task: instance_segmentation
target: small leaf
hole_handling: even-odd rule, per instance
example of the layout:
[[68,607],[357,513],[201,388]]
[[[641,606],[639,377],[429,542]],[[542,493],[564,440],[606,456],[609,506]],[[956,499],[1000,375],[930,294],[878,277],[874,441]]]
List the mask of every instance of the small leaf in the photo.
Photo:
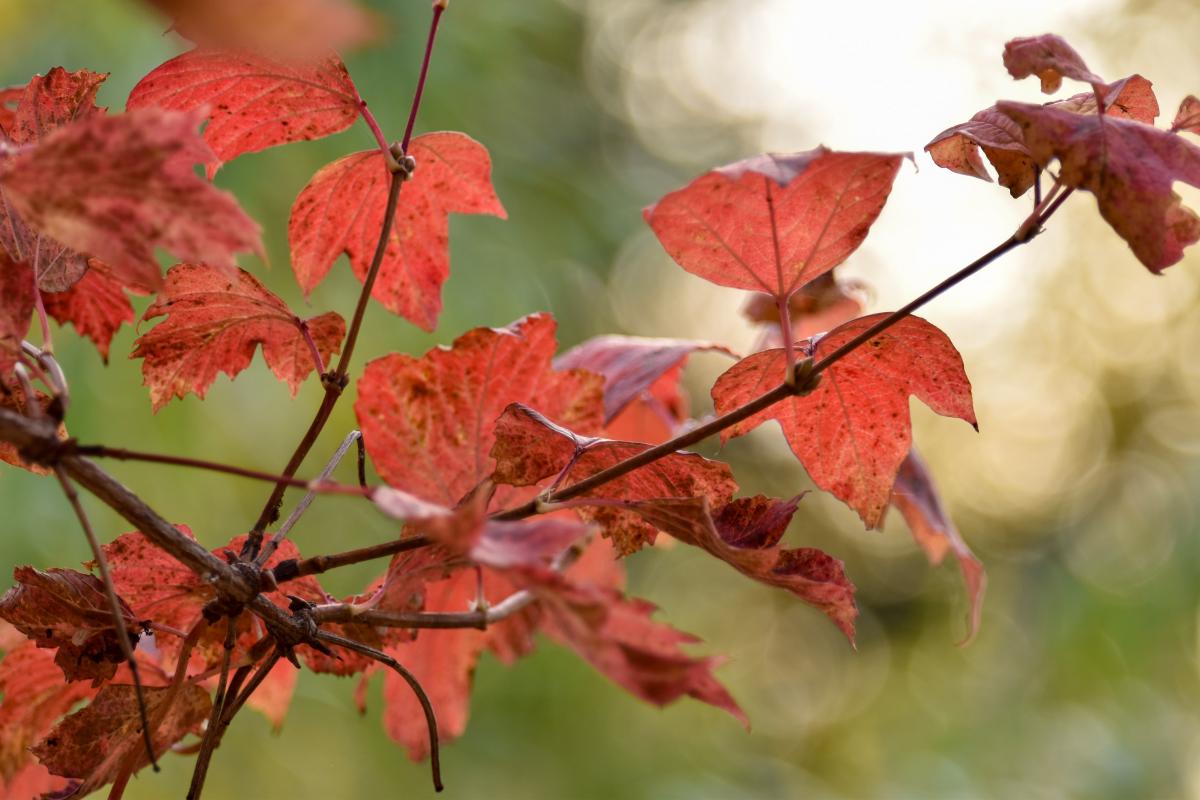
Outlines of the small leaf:
[[[393,227],[372,296],[389,310],[427,331],[434,330],[441,307],[441,286],[449,275],[448,220],[449,213],[490,214],[504,219],[507,215],[491,187],[491,163],[485,147],[461,133],[443,132],[415,137],[408,151],[417,161],[416,172],[403,188]],[[356,276],[362,281],[367,274],[384,219],[390,174],[378,149],[352,154],[322,168],[302,191],[292,208],[288,231],[293,271],[306,296],[323,280],[339,255],[345,253]]]
[[1006,68],[1013,77],[1018,80],[1035,74],[1040,79],[1043,93],[1051,94],[1058,90],[1064,77],[1096,85],[1104,83],[1103,79],[1089,71],[1079,54],[1059,36],[1052,34],[1045,34],[1040,36],[1015,38],[1005,44],[1003,60]]
[[1183,131],[1194,134],[1200,134],[1200,100],[1193,95],[1188,95],[1181,103],[1171,127],[1172,132]]
[[349,128],[359,115],[357,92],[341,59],[332,54],[310,64],[283,63],[255,54],[196,49],[163,63],[144,78],[133,88],[126,105],[130,109],[152,106],[178,111],[206,108],[208,122],[203,135],[215,158],[205,166],[210,180],[221,165],[241,155],[290,142],[317,139]]
[[[748,432],[769,419],[778,420],[789,445],[818,487],[829,491],[859,513],[868,529],[881,526],[897,471],[912,445],[908,396],[916,395],[939,414],[958,417],[975,425],[970,388],[959,353],[943,332],[920,318],[908,316],[847,355],[824,372],[816,389],[806,396],[789,398],[721,432],[723,441]],[[717,413],[723,414],[783,382],[787,368],[783,350],[770,350],[747,357],[717,379],[712,391]],[[818,361],[887,315],[877,314],[853,320],[818,339],[800,343],[801,351]]]
[[260,343],[266,363],[280,380],[286,381],[294,397],[304,379],[316,369],[312,348],[302,334],[306,326],[323,362],[339,351],[346,326],[340,315],[330,312],[302,321],[283,302],[246,271],[238,269],[233,276],[207,265],[177,264],[168,272],[166,282],[156,301],[144,312],[143,321],[166,315],[166,319],[136,341],[132,358],[143,358],[143,382],[150,387],[154,411],[161,408],[174,397],[182,398],[190,391],[203,398],[220,371],[233,378],[248,366]]

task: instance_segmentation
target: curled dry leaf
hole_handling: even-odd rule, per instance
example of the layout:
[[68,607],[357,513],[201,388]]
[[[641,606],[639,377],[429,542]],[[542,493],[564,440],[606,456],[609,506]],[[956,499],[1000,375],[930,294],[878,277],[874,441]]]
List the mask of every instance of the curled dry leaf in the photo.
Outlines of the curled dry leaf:
[[1003,60],[1006,68],[1013,77],[1019,80],[1035,74],[1039,79],[1043,93],[1051,94],[1058,90],[1064,77],[1095,85],[1104,84],[1103,79],[1090,71],[1079,55],[1062,37],[1052,34],[1045,34],[1040,36],[1015,38],[1005,44]]
[[[440,132],[414,138],[408,152],[416,159],[417,169],[401,193],[394,224],[372,294],[385,308],[432,332],[441,309],[441,287],[449,274],[448,215],[452,213],[490,214],[506,219],[506,212],[492,189],[490,158],[482,145],[462,133]],[[352,154],[322,168],[304,188],[292,208],[288,230],[293,272],[307,295],[324,279],[338,256],[345,253],[355,274],[363,281],[368,272],[385,215],[390,174],[378,149]]]
[[[0,616],[42,647],[56,649],[54,661],[69,681],[91,680],[96,687],[113,676],[119,664],[125,660],[104,585],[93,576],[69,570],[53,568],[45,572],[29,567],[18,567],[13,571],[17,584],[0,597]],[[137,641],[138,619],[125,601],[118,596],[121,612],[133,644]]]
[[684,269],[719,285],[785,297],[844,261],[862,243],[885,204],[904,154],[835,152],[822,147],[802,153],[761,155],[710,171],[682,189],[672,192],[644,211],[644,217],[668,253]]
[[97,257],[110,266],[115,277],[124,284],[156,289],[163,283],[154,248],[160,247],[183,259],[232,269],[235,251],[262,252],[258,226],[241,209],[232,195],[218,190],[195,174],[192,166],[212,160],[212,153],[196,131],[203,117],[195,113],[178,113],[149,108],[114,116],[94,115],[49,133],[38,145],[0,162],[0,182],[9,202],[30,226],[76,250]]
[[1129,245],[1140,261],[1154,274],[1178,262],[1183,256],[1183,248],[1200,240],[1200,217],[1181,204],[1181,198],[1172,188],[1176,180],[1200,187],[1200,148],[1182,137],[1130,119],[1073,113],[1055,108],[1002,101],[996,108],[1020,125],[1026,144],[1035,160],[1043,167],[1056,158],[1059,163],[1059,178],[1064,186],[1085,189],[1095,195],[1102,216]]
[[580,370],[554,371],[550,363],[556,348],[554,319],[547,314],[534,314],[502,329],[477,328],[459,337],[450,348],[434,348],[419,358],[398,353],[369,362],[358,382],[355,411],[368,453],[384,481],[414,495],[452,508],[495,469],[489,452],[495,440],[495,421],[511,402],[527,403],[564,424],[586,431],[598,431],[602,417],[601,377]]
[[[896,474],[911,446],[909,395],[916,395],[938,414],[961,418],[975,426],[970,387],[959,353],[944,333],[921,318],[906,317],[825,370],[816,389],[806,396],[789,398],[721,432],[723,441],[748,432],[769,419],[777,419],[789,445],[816,484],[857,511],[868,529],[881,526]],[[784,351],[771,349],[748,357],[719,377],[711,392],[718,413],[725,413],[783,382],[787,368]],[[877,314],[856,319],[819,338],[799,345],[816,362],[887,315]]]
[[351,126],[359,114],[358,93],[341,58],[332,54],[311,63],[288,63],[245,52],[196,49],[163,63],[144,78],[133,88],[126,105],[130,109],[152,106],[181,112],[204,108],[208,122],[203,135],[215,158],[205,166],[210,180],[222,164],[244,154],[295,141],[312,140],[341,131]]
[[951,550],[958,561],[968,599],[967,632],[961,644],[968,644],[978,632],[981,620],[983,600],[987,584],[986,570],[964,540],[946,511],[925,462],[913,449],[900,467],[892,493],[892,505],[898,509],[906,521],[915,540],[926,554],[931,564],[938,565]]
[[143,316],[143,321],[166,315],[166,319],[136,341],[132,358],[143,358],[143,380],[150,389],[154,411],[160,409],[173,398],[194,392],[202,399],[221,371],[233,378],[248,366],[260,343],[266,363],[280,380],[286,381],[294,397],[304,379],[316,369],[315,349],[324,365],[339,350],[345,333],[345,321],[334,311],[302,321],[282,301],[245,270],[237,269],[233,274],[202,264],[178,264],[169,270],[164,287]]

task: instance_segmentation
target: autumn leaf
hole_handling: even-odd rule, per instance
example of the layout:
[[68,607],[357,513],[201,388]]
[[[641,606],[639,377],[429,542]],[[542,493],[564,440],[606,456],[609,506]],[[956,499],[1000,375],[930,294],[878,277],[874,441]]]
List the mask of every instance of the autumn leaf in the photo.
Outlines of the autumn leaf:
[[72,324],[79,334],[92,340],[104,361],[108,361],[110,344],[115,334],[123,324],[132,323],[135,317],[134,310],[121,284],[109,274],[107,268],[93,260],[89,269],[78,282],[64,292],[43,293],[42,297],[47,313],[62,325]]
[[20,356],[22,343],[29,329],[35,302],[35,284],[33,271],[27,263],[12,260],[4,253],[0,251],[0,376],[7,375]]
[[231,269],[235,251],[263,252],[257,224],[247,217],[230,194],[217,190],[194,173],[193,164],[210,162],[213,154],[196,132],[202,118],[198,113],[182,113],[146,108],[115,116],[94,115],[49,133],[36,146],[0,162],[0,184],[12,206],[30,226],[76,250],[97,257],[109,265],[119,282],[155,289],[163,283],[154,250],[160,247],[183,259]]
[[[314,347],[324,365],[339,350],[346,326],[339,314],[332,311],[303,321],[247,271],[239,269],[232,275],[208,265],[180,264],[170,268],[162,291],[143,316],[143,321],[166,315],[164,321],[136,340],[132,358],[143,358],[143,383],[150,387],[154,411],[163,407],[173,398],[193,392],[202,399],[221,371],[233,378],[248,366],[259,344],[268,365],[279,380],[286,381],[294,397],[304,379],[317,368]],[[313,345],[303,335],[306,328]]]
[[[81,797],[117,779],[127,770],[135,772],[148,764],[135,689],[132,685],[109,684],[103,687],[88,706],[66,717],[32,748],[33,755],[54,774],[81,781],[80,785],[69,797]],[[143,687],[147,715],[153,719],[170,702],[170,706],[153,736],[155,756],[159,756],[189,733],[197,732],[211,710],[211,702],[207,691],[189,681],[177,687]]]
[[359,115],[359,96],[341,59],[333,54],[311,63],[284,63],[251,53],[195,49],[163,63],[144,78],[133,88],[126,105],[130,109],[152,106],[179,111],[205,108],[208,122],[203,135],[216,158],[205,166],[210,180],[223,162],[231,161],[239,155],[290,142],[317,139],[349,128]]
[[[56,66],[44,76],[35,76],[27,86],[5,90],[16,103],[11,115],[0,124],[0,143],[6,139],[18,148],[31,148],[55,130],[74,122],[103,114],[106,110],[95,105],[95,95],[107,75],[84,70],[72,73]],[[40,289],[51,292],[67,290],[87,271],[87,256],[68,248],[37,230],[31,229],[10,202],[5,189],[0,185],[0,244],[14,260],[27,262],[36,274]]]
[[946,511],[925,462],[913,449],[900,466],[892,493],[892,505],[898,509],[908,525],[917,544],[922,548],[931,564],[938,565],[952,551],[958,561],[968,599],[967,634],[960,644],[968,644],[977,634],[981,621],[983,600],[987,584],[986,570],[964,540]]
[[1062,37],[1052,34],[1045,34],[1040,36],[1015,38],[1005,44],[1003,60],[1006,68],[1013,77],[1018,80],[1035,74],[1039,78],[1043,92],[1048,94],[1056,92],[1060,88],[1063,77],[1069,78],[1098,86],[1104,84],[1103,79],[1091,72],[1078,54]]
[[[957,417],[975,425],[970,388],[960,356],[946,335],[923,319],[909,316],[880,333],[824,371],[816,389],[806,396],[789,398],[721,432],[723,441],[746,433],[771,418],[779,422],[787,442],[818,487],[830,492],[857,511],[869,529],[881,526],[896,473],[911,447],[911,430],[908,395],[916,395],[938,414]],[[785,352],[776,348],[747,357],[717,379],[712,391],[717,413],[723,414],[783,382],[786,371]],[[817,362],[887,315],[877,314],[856,319],[819,338],[800,343],[800,350]]]
[[[507,216],[490,183],[491,163],[484,147],[463,133],[445,132],[417,136],[407,151],[417,162],[416,174],[403,187],[388,244],[372,294],[385,308],[427,331],[433,331],[441,308],[441,287],[449,274],[448,217],[450,213],[490,214],[502,218]],[[385,215],[390,174],[378,149],[352,154],[322,168],[300,194],[291,210],[288,233],[295,275],[306,296],[324,279],[336,258],[344,252],[360,281],[366,277]]]
[[49,651],[40,648],[32,641],[24,641],[6,653],[0,664],[0,772],[0,792],[7,789],[6,797],[18,797],[13,788],[23,770],[37,766],[27,749],[50,730],[54,723],[82,700],[90,699],[97,691],[85,681],[66,681]]
[[[523,405],[513,403],[496,422],[496,440],[490,455],[497,461],[493,481],[514,486],[528,486],[562,472],[556,488],[563,489],[649,448],[647,444],[581,437]],[[596,522],[622,555],[630,554],[655,541],[656,528],[623,505],[629,501],[669,498],[704,497],[715,506],[724,506],[738,489],[728,465],[683,451],[673,453],[623,475],[581,495],[586,498],[621,498],[609,504],[596,503],[577,509],[584,519]]]
[[312,54],[353,48],[375,38],[379,29],[378,20],[351,0],[189,0],[146,0],[174,21],[174,29],[188,39],[204,46],[258,52],[285,59],[304,62],[312,59]]
[[[840,281],[829,271],[791,295],[788,302],[793,341],[808,338],[816,334],[826,332],[862,314],[865,285],[855,281]],[[783,346],[780,330],[779,307],[772,296],[758,292],[749,298],[742,309],[742,315],[752,322],[765,326],[765,331],[757,350]]]
[[656,444],[663,442],[677,435],[690,418],[690,401],[680,385],[683,368],[682,363],[665,372],[640,394],[635,398],[605,426],[604,433],[607,438]]
[[[1103,98],[1105,115],[1134,120],[1151,125],[1159,114],[1159,106],[1150,81],[1137,73],[1101,88],[1100,94]],[[1097,110],[1097,93],[1093,91],[1078,94],[1064,100],[1051,102],[1045,105],[1050,107],[1081,114],[1095,114]]]
[[[27,567],[18,567],[13,571],[17,584],[0,597],[0,616],[36,642],[39,647],[56,649],[55,662],[68,680],[91,680],[96,687],[114,675],[118,664],[125,660],[107,596],[103,584],[92,576],[70,570],[53,568],[46,572]],[[121,613],[133,645],[137,640],[136,630],[141,626],[127,603],[119,597]]]
[[667,372],[683,364],[693,352],[719,352],[734,356],[728,348],[716,343],[692,340],[606,335],[590,339],[558,356],[554,361],[555,370],[582,369],[602,375],[605,380],[604,392],[605,424],[609,423],[634,400],[645,392]]
[[1086,189],[1096,196],[1101,215],[1128,244],[1141,262],[1154,274],[1180,261],[1184,248],[1200,239],[1200,222],[1195,213],[1181,204],[1181,198],[1172,188],[1176,180],[1200,187],[1200,148],[1176,134],[1132,120],[1108,116],[1080,115],[1056,108],[1002,101],[996,108],[1020,125],[1026,144],[1037,163],[1044,167],[1056,158],[1059,163],[1059,180],[1065,187]]
[[534,314],[501,329],[477,328],[459,337],[450,348],[434,348],[419,358],[403,354],[394,354],[369,362],[357,384],[355,411],[368,453],[381,477],[389,484],[424,499],[451,507],[493,473],[493,463],[489,453],[495,440],[494,422],[511,402],[529,404],[550,417],[585,432],[598,430],[602,419],[601,378],[583,371],[552,371],[551,360],[556,347],[554,318],[546,314]]
[[858,153],[835,152],[821,147],[804,153],[760,155],[710,171],[682,189],[672,192],[644,211],[644,217],[672,258],[684,269],[719,285],[785,297],[844,261],[861,244],[886,202],[904,154]]
[[0,133],[6,133],[11,130],[16,118],[16,111],[25,88],[21,86],[0,87]]
[[1183,131],[1194,134],[1200,134],[1200,100],[1193,95],[1188,95],[1181,103],[1171,127],[1172,132]]

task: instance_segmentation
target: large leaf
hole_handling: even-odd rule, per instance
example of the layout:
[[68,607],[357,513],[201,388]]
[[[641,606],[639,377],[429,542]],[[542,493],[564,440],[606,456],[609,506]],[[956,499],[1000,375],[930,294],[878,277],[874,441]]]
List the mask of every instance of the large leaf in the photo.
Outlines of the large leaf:
[[[958,417],[975,425],[970,388],[959,353],[943,332],[918,317],[907,317],[863,344],[822,373],[818,387],[807,396],[788,398],[721,432],[723,440],[744,434],[771,418],[779,422],[788,443],[815,483],[855,509],[869,529],[881,526],[897,471],[912,445],[908,396],[915,395],[940,414]],[[785,351],[776,349],[752,355],[719,377],[711,392],[718,413],[725,413],[783,382],[786,374]],[[800,343],[801,350],[817,361],[867,329],[885,315],[877,314],[850,321],[821,338]]]
[[[441,286],[449,275],[448,220],[449,213],[491,214],[503,218],[507,216],[490,183],[491,164],[485,147],[462,133],[447,132],[422,135],[413,140],[408,151],[417,161],[416,173],[403,187],[394,224],[372,294],[385,308],[432,332],[441,308]],[[352,269],[361,281],[367,274],[384,219],[390,174],[378,149],[352,154],[322,168],[299,195],[291,211],[288,234],[295,276],[307,295],[323,280],[339,255],[346,253]]]

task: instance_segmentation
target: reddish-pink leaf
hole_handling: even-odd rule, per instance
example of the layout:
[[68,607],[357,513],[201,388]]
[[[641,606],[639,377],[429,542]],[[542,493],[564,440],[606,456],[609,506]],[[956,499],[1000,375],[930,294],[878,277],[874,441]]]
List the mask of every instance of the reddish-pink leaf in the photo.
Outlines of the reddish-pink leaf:
[[[116,779],[131,764],[134,772],[149,764],[145,750],[135,686],[110,684],[103,687],[88,706],[66,717],[32,748],[33,755],[54,774],[83,781],[70,797],[82,797]],[[165,714],[153,737],[155,755],[159,756],[189,733],[197,732],[211,711],[211,702],[207,691],[193,683],[185,682],[177,687],[143,687],[147,715],[152,718],[166,707]]]
[[[838,281],[832,273],[826,273],[793,294],[788,301],[793,341],[807,338],[831,330],[841,324],[861,315],[863,304],[861,297],[865,291],[864,285],[856,281]],[[750,321],[768,326],[757,350],[783,346],[780,330],[779,308],[773,297],[767,294],[757,293],[749,298],[741,312]]]
[[584,369],[601,375],[605,378],[604,397],[606,425],[612,421],[628,404],[648,390],[659,378],[672,369],[685,363],[689,355],[695,352],[720,352],[734,356],[726,346],[704,341],[608,335],[593,338],[560,355],[554,362],[555,369]]
[[[959,353],[943,332],[918,317],[906,317],[825,370],[816,389],[808,396],[789,398],[723,431],[722,440],[744,434],[771,418],[779,421],[789,445],[818,487],[827,490],[857,511],[869,529],[881,526],[897,471],[911,447],[909,395],[916,395],[938,414],[958,417],[975,425],[970,388]],[[784,351],[771,349],[748,357],[719,377],[711,392],[718,412],[723,414],[783,382],[787,368]],[[801,351],[818,361],[886,316],[879,314],[856,319],[820,338],[799,344]]]
[[690,404],[686,395],[681,389],[680,382],[683,368],[682,364],[668,370],[632,401],[612,420],[605,427],[605,434],[608,438],[657,444],[672,438],[690,417]]
[[152,106],[179,111],[206,108],[208,123],[203,134],[215,157],[206,167],[210,180],[222,164],[244,154],[286,143],[320,138],[349,128],[360,113],[357,92],[341,59],[333,54],[312,63],[284,63],[251,53],[196,49],[161,64],[135,86],[126,104],[129,109]]
[[31,641],[25,641],[10,650],[0,662],[0,781],[0,796],[16,798],[24,796],[15,793],[14,786],[19,781],[32,779],[32,775],[21,776],[22,771],[34,765],[28,748],[50,730],[54,723],[77,703],[93,696],[96,690],[84,681],[67,682],[54,662],[54,656]]
[[[449,274],[448,217],[450,213],[490,214],[506,219],[506,212],[494,193],[490,180],[491,164],[485,147],[462,133],[446,132],[422,135],[413,140],[408,151],[418,161],[415,173],[402,190],[394,224],[372,296],[389,310],[432,332],[441,308],[441,287]],[[360,281],[366,277],[384,217],[390,176],[381,153],[375,149],[350,155],[322,168],[300,194],[292,208],[288,233],[295,276],[307,295],[325,278],[336,258],[344,252]]]
[[1200,217],[1181,204],[1181,198],[1171,189],[1177,180],[1200,187],[1200,149],[1182,137],[1133,120],[1108,116],[1080,115],[1054,108],[1003,101],[996,107],[1022,127],[1025,142],[1036,161],[1043,167],[1056,158],[1059,162],[1059,178],[1064,186],[1085,189],[1096,195],[1101,215],[1128,244],[1141,262],[1155,274],[1177,262],[1183,257],[1183,248],[1200,239]]
[[23,86],[0,87],[0,134],[9,135],[16,118],[16,112],[21,98],[25,90]]
[[1195,134],[1200,134],[1200,99],[1193,95],[1188,95],[1181,103],[1171,127],[1172,132],[1184,131]]
[[[1159,106],[1150,81],[1137,74],[1135,74],[1101,88],[1106,115],[1126,119],[1130,119],[1147,124],[1153,124],[1159,113]],[[1095,114],[1098,106],[1096,92],[1092,91],[1078,94],[1064,100],[1046,104],[1051,107],[1083,114]]]
[[[125,660],[103,584],[93,576],[69,570],[55,569],[44,572],[26,566],[14,569],[14,579],[19,583],[0,597],[0,616],[42,647],[56,649],[55,662],[68,680],[91,680],[97,686],[114,675],[118,664]],[[125,600],[118,598],[122,615],[132,643],[137,641],[138,620]]]
[[980,148],[997,171],[999,183],[1009,189],[1012,197],[1018,197],[1028,190],[1036,180],[1036,165],[1025,146],[1020,127],[993,106],[977,113],[968,122],[951,127],[939,134],[924,148],[938,165],[958,173],[991,181],[979,155]]
[[502,329],[478,328],[460,336],[450,348],[434,348],[420,358],[395,353],[369,363],[358,383],[355,410],[366,447],[381,477],[391,485],[426,499],[451,507],[493,472],[493,463],[489,453],[495,440],[494,422],[511,402],[528,403],[555,420],[584,431],[598,430],[602,416],[601,377],[581,371],[556,372],[550,368],[555,346],[555,321],[547,314],[535,314]]
[[[507,408],[496,424],[496,442],[491,453],[497,464],[493,481],[516,486],[528,486],[564,471],[556,486],[565,488],[648,448],[647,444],[580,437],[523,405],[513,404]],[[724,506],[738,489],[728,465],[681,451],[666,456],[586,492],[582,497],[615,499],[610,503],[591,505],[579,509],[581,516],[602,526],[604,535],[610,537],[621,554],[627,555],[654,541],[657,529],[623,505],[630,501],[664,498],[705,498],[714,506]]]
[[0,250],[0,375],[8,374],[21,352],[21,344],[28,331],[35,303],[35,286],[33,269],[26,263],[12,260]]
[[[260,343],[268,366],[279,379],[287,382],[294,396],[303,380],[316,369],[313,345],[325,363],[340,349],[346,323],[333,311],[303,321],[247,271],[239,269],[232,275],[208,265],[180,264],[171,268],[159,296],[143,315],[143,321],[166,315],[163,321],[136,341],[132,358],[143,358],[143,382],[150,387],[153,406],[156,411],[172,399],[194,391],[202,399],[221,371],[233,378],[248,366]],[[303,336],[306,326],[314,345]]]
[[[35,76],[26,87],[15,89],[18,102],[10,119],[0,127],[0,142],[6,137],[17,146],[32,147],[55,130],[76,121],[103,114],[105,110],[95,105],[95,95],[107,75],[84,70],[72,73],[56,66],[44,76]],[[15,260],[27,262],[34,269],[40,287],[47,291],[61,291],[68,288],[83,275],[87,268],[87,258],[26,225],[20,214],[10,203],[5,191],[0,186],[0,244]]]
[[43,299],[47,313],[61,324],[73,324],[79,334],[93,341],[103,360],[107,362],[112,339],[121,325],[133,322],[135,316],[133,308],[120,283],[109,275],[106,268],[98,267],[99,262],[93,261],[92,266],[77,283],[64,292],[44,293]]
[[347,50],[375,38],[379,30],[377,19],[351,0],[179,0],[146,0],[174,20],[174,31],[203,46],[267,53],[274,57],[297,61],[310,61],[315,53]]
[[645,210],[643,215],[667,251],[684,269],[720,285],[784,297],[843,262],[860,245],[886,202],[904,154],[834,152],[822,147],[804,153],[759,155],[709,172]]
[[1043,92],[1049,94],[1058,90],[1064,77],[1095,85],[1104,84],[1103,79],[1091,72],[1076,51],[1062,38],[1052,33],[1039,36],[1014,38],[1005,44],[1003,60],[1006,68],[1013,77],[1018,80],[1035,74],[1039,78]]
[[970,549],[945,510],[927,467],[914,448],[899,468],[892,494],[892,504],[902,514],[919,546],[924,550],[931,564],[938,565],[949,551],[953,551],[958,562],[967,594],[969,609],[967,617],[968,628],[962,644],[970,643],[979,630],[987,578],[983,565]]
[[0,181],[11,204],[29,225],[69,247],[104,260],[122,283],[157,288],[163,282],[154,252],[158,246],[183,259],[232,268],[235,251],[262,251],[258,228],[229,194],[216,189],[193,172],[194,164],[209,162],[213,155],[196,130],[202,118],[197,113],[181,113],[152,109],[138,109],[119,116],[94,115],[52,132],[36,145],[0,163]]

